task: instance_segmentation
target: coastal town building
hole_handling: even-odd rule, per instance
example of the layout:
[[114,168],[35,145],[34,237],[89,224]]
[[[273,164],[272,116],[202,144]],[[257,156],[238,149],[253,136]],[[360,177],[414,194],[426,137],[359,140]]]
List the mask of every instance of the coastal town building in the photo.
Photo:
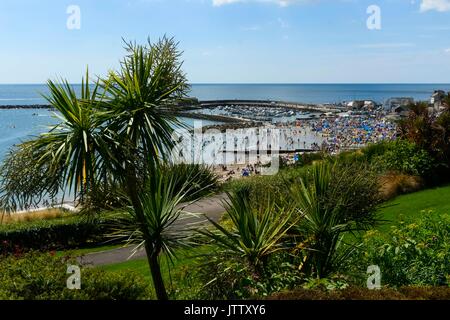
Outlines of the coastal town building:
[[430,104],[431,104],[433,109],[437,111],[443,106],[443,102],[446,96],[446,95],[445,91],[441,90],[436,90],[432,95],[430,100]]
[[407,110],[409,105],[414,104],[414,99],[410,97],[396,97],[388,99],[385,103],[384,102],[383,108],[386,112],[391,113],[396,113],[403,112]]
[[376,109],[377,105],[377,103],[371,100],[354,100],[346,103],[345,105],[348,111],[349,110],[357,111],[362,110],[372,110]]

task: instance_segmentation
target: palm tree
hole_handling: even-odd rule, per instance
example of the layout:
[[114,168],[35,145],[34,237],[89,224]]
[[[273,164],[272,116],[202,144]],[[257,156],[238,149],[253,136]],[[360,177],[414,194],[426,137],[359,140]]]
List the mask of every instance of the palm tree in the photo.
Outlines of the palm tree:
[[41,163],[50,163],[63,169],[59,174],[63,175],[70,193],[72,187],[74,196],[81,195],[95,188],[97,180],[96,174],[101,171],[102,159],[101,154],[103,153],[105,144],[100,120],[95,114],[101,101],[98,97],[99,82],[94,83],[91,88],[88,70],[86,76],[82,79],[81,96],[78,97],[73,87],[65,79],[58,83],[49,80],[47,85],[51,94],[45,97],[50,104],[59,113],[54,113],[60,122],[47,133],[42,134],[39,138],[31,142],[31,147],[42,154]]
[[[60,85],[49,80],[50,95],[46,98],[59,113],[60,123],[48,132],[24,145],[29,146],[33,153],[33,160],[39,168],[49,168],[44,172],[51,176],[50,182],[62,180],[74,197],[94,189],[96,185],[109,179],[115,179],[124,187],[133,207],[133,213],[142,234],[158,299],[168,299],[161,274],[158,258],[161,251],[167,251],[169,246],[163,239],[164,230],[177,218],[178,214],[162,212],[181,198],[179,194],[166,199],[155,209],[156,196],[170,197],[163,192],[172,192],[171,188],[163,189],[153,180],[159,177],[160,164],[168,160],[168,156],[175,142],[172,136],[174,129],[179,123],[173,114],[177,99],[184,97],[188,89],[186,77],[181,70],[180,53],[174,40],[164,37],[154,44],[149,41],[147,45],[138,45],[134,43],[126,43],[127,55],[123,60],[119,71],[111,71],[106,79],[98,80],[92,88],[88,81],[88,73],[83,81],[81,97],[77,97],[75,90],[64,79]],[[6,195],[3,199],[10,199],[9,192],[15,188],[1,188]],[[163,221],[156,227],[152,223],[164,216]],[[150,186],[150,194],[146,194],[146,185]],[[43,185],[42,191],[51,186]]]
[[98,96],[99,83],[90,84],[89,79],[89,74],[86,70],[86,76],[82,79],[81,96],[78,97],[73,87],[65,80],[61,79],[59,84],[49,80],[47,84],[50,94],[44,97],[56,111],[55,115],[60,121],[57,125],[50,127],[49,131],[36,138],[19,144],[4,161],[1,174],[3,179],[1,189],[3,207],[9,207],[13,210],[19,207],[24,207],[33,203],[39,203],[44,197],[55,198],[58,192],[68,189],[74,196],[74,201],[79,196],[95,188],[97,172],[101,171],[102,163],[100,154],[104,145],[100,121],[96,116],[97,105],[102,102],[97,100]]
[[168,295],[164,283],[160,268],[159,258],[163,253],[171,263],[176,256],[174,248],[188,245],[186,240],[190,236],[191,230],[185,226],[177,225],[177,221],[187,218],[192,214],[185,212],[184,208],[192,202],[187,202],[187,197],[190,193],[193,183],[195,183],[198,177],[195,173],[190,174],[185,181],[181,184],[176,175],[168,173],[160,168],[157,168],[148,176],[146,189],[150,190],[150,192],[145,192],[138,195],[142,210],[139,214],[133,206],[128,209],[128,215],[124,216],[119,211],[119,217],[112,225],[117,229],[109,237],[122,239],[126,238],[128,243],[138,243],[134,251],[144,247],[146,251],[148,262],[151,269],[152,278],[156,293],[159,299],[168,299]]
[[107,99],[101,114],[106,123],[106,127],[110,140],[109,146],[111,153],[115,156],[110,163],[110,169],[113,176],[121,180],[126,189],[133,207],[135,217],[141,227],[146,251],[158,299],[167,299],[167,294],[165,290],[158,260],[158,256],[161,251],[159,245],[154,240],[154,235],[145,227],[148,222],[145,205],[151,204],[149,201],[142,201],[143,188],[158,170],[161,163],[168,160],[168,155],[175,144],[173,137],[174,127],[181,124],[174,115],[174,101],[185,96],[188,88],[186,77],[182,71],[177,45],[173,40],[164,37],[155,44],[145,46],[128,43],[127,48],[128,54],[122,62],[119,72],[110,72],[109,77],[102,82],[107,94]]

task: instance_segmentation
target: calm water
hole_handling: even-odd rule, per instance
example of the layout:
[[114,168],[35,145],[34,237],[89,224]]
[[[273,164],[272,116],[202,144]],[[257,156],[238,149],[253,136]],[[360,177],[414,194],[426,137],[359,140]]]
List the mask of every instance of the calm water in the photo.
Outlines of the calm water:
[[[311,103],[332,103],[360,99],[369,99],[382,103],[389,98],[394,97],[412,97],[418,100],[428,100],[433,91],[438,89],[450,91],[450,84],[193,84],[190,95],[202,100],[231,99],[281,100],[283,101]],[[19,105],[46,104],[45,99],[40,95],[48,93],[45,85],[0,85],[0,105]]]
[[[0,160],[2,159],[10,147],[14,145],[48,130],[48,128],[58,123],[58,119],[54,117],[54,112],[43,109],[34,109],[30,110],[24,109],[10,109],[4,110],[0,109]],[[180,118],[182,122],[186,123],[187,125],[194,126],[195,119],[187,118]],[[204,126],[214,124],[215,122],[206,120],[202,120],[201,124]]]
[[[356,99],[370,99],[381,103],[392,97],[412,97],[418,100],[428,100],[433,91],[438,89],[450,91],[450,84],[193,84],[191,95],[203,100],[226,99],[247,99],[278,100],[309,103],[329,103],[345,101]],[[47,126],[54,124],[56,120],[52,116],[52,112],[43,109],[35,110],[15,109],[11,110],[0,110],[0,160],[11,146],[32,135],[36,135],[45,131]],[[45,99],[40,95],[48,93],[45,85],[0,85],[0,105],[21,105],[46,104]],[[193,119],[183,119],[189,124],[193,123]],[[213,123],[204,121],[203,125],[207,125]]]

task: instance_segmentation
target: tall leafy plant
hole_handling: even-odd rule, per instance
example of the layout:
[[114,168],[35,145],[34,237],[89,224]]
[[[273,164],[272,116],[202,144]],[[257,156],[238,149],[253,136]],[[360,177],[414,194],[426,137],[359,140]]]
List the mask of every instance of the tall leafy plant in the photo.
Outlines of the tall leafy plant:
[[[147,211],[152,204],[148,198],[167,190],[161,189],[150,180],[157,176],[162,162],[166,162],[175,142],[172,136],[175,127],[180,124],[174,115],[178,99],[184,97],[189,87],[185,75],[182,70],[181,53],[177,48],[177,43],[172,39],[164,37],[155,43],[149,41],[145,46],[134,43],[126,43],[127,54],[122,61],[118,71],[111,71],[107,77],[99,81],[91,88],[88,82],[88,75],[83,82],[81,96],[77,97],[76,92],[68,82],[64,80],[59,84],[49,81],[48,85],[50,94],[47,98],[49,102],[58,112],[60,123],[46,133],[22,145],[18,150],[28,150],[31,155],[30,161],[41,175],[51,176],[38,185],[40,190],[22,190],[22,204],[31,201],[36,195],[40,196],[49,190],[54,194],[59,187],[67,188],[76,198],[85,191],[92,190],[96,185],[114,180],[122,186],[133,207],[133,213],[142,234],[158,299],[168,299],[161,275],[158,256],[161,251],[159,245],[155,246]],[[11,193],[19,189],[10,186],[13,180],[8,180],[2,184],[2,206],[7,206],[15,196]],[[13,162],[7,162],[2,175],[8,179],[12,177],[11,172]],[[145,185],[151,185],[150,191],[145,189]]]
[[264,271],[264,267],[270,255],[283,249],[283,238],[290,228],[293,215],[293,210],[288,210],[274,204],[274,202],[269,200],[265,205],[257,207],[251,205],[248,189],[244,188],[234,193],[227,193],[229,200],[225,201],[227,215],[230,218],[232,227],[228,229],[213,220],[210,220],[215,228],[214,230],[204,230],[200,232],[209,237],[227,253],[231,253],[245,259],[257,276],[261,276]]
[[356,232],[370,228],[376,222],[375,213],[377,198],[377,187],[369,171],[353,168],[342,167],[335,163],[323,162],[312,166],[311,171],[304,174],[300,181],[291,187],[291,195],[295,202],[295,205],[302,214],[304,218],[300,220],[291,234],[298,242],[297,249],[301,250],[304,255],[304,262],[301,266],[304,272],[322,278],[337,270],[347,256],[355,248],[349,245],[344,249],[342,245],[344,235],[351,232]]

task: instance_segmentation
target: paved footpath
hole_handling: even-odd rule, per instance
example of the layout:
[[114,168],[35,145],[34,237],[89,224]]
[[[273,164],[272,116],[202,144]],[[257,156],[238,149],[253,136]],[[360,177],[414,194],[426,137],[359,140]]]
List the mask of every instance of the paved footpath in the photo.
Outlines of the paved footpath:
[[[204,224],[208,222],[205,216],[214,221],[218,222],[225,211],[223,202],[226,198],[226,194],[219,194],[198,201],[185,207],[185,211],[190,213],[199,214],[197,215],[186,215],[181,218],[173,225],[172,230],[174,232],[189,232],[190,229],[196,226]],[[133,254],[133,250],[136,246],[128,246],[105,251],[89,253],[79,258],[80,263],[84,265],[98,266],[118,263],[145,257],[145,250],[140,250]]]

